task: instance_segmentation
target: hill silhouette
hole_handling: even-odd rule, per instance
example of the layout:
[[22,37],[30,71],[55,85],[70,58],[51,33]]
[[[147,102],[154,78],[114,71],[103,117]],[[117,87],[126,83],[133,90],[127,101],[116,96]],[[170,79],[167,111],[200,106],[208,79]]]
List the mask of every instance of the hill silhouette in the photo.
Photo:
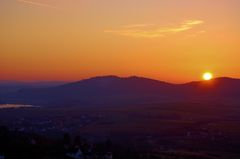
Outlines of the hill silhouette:
[[139,104],[161,102],[170,102],[192,100],[216,100],[214,101],[231,100],[237,103],[240,99],[240,79],[236,79],[224,77],[220,78],[216,78],[210,81],[198,81],[182,84],[173,84],[161,81],[140,77],[133,76],[131,77],[123,78],[115,76],[102,76],[83,80],[58,86],[46,88],[37,88],[23,89],[15,93],[11,93],[1,99],[6,103],[10,103],[42,105],[51,105],[55,106],[62,105],[81,105],[94,104],[98,105],[107,104],[115,105],[130,104]]

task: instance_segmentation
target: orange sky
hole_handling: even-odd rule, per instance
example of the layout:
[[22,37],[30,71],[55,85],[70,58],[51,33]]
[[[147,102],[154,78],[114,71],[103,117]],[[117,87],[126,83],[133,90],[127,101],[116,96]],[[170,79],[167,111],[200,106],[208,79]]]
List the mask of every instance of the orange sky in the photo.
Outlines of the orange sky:
[[240,78],[240,12],[240,0],[132,0],[11,0],[0,0],[0,80],[77,80],[98,75],[141,76],[178,83],[194,80],[199,80],[203,72],[210,71],[216,76],[227,76]]

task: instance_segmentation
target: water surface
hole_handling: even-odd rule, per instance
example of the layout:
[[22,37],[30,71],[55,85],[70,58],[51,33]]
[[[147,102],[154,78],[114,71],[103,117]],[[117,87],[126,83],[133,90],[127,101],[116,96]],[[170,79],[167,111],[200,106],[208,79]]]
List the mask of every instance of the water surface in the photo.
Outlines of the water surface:
[[37,106],[29,105],[15,104],[0,104],[0,109],[4,109],[17,108],[33,108]]

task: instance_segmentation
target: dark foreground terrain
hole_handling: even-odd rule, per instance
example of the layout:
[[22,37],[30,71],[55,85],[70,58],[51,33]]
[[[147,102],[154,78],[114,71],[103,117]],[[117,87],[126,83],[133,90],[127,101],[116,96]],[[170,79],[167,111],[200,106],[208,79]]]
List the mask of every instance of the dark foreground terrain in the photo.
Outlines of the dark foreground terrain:
[[[238,104],[230,103],[215,103],[206,101],[204,102],[158,103],[135,105],[113,106],[107,106],[55,107],[38,107],[28,108],[0,109],[0,125],[7,126],[7,129],[2,126],[0,135],[1,139],[0,155],[5,155],[6,158],[32,158],[64,158],[69,153],[75,153],[79,147],[85,158],[120,158],[124,159],[129,158],[148,158],[189,159],[238,159],[240,155],[239,151],[240,147],[240,108]],[[83,144],[92,146],[84,147]],[[81,137],[81,142],[77,140]],[[76,146],[76,141],[80,142]]]
[[[240,79],[235,79],[223,77],[214,79],[210,81],[200,81],[183,84],[173,84],[155,80],[139,77],[135,77],[122,78],[114,76],[106,76],[92,78],[71,83],[47,86],[15,86],[3,85],[0,94],[0,103],[5,104],[0,106],[0,124],[6,127],[1,128],[0,151],[0,159],[5,158],[39,159],[84,158],[89,159],[93,158],[100,159],[202,159],[240,159],[240,152]],[[6,105],[6,103],[13,103],[16,105]]]

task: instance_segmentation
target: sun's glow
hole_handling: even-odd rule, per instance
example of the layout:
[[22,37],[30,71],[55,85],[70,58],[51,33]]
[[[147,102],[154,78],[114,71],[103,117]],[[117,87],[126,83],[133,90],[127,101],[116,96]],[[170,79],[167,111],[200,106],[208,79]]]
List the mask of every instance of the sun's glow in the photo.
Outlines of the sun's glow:
[[213,77],[212,73],[208,72],[207,72],[205,73],[204,73],[202,77],[204,81],[205,79],[207,81],[212,79]]

